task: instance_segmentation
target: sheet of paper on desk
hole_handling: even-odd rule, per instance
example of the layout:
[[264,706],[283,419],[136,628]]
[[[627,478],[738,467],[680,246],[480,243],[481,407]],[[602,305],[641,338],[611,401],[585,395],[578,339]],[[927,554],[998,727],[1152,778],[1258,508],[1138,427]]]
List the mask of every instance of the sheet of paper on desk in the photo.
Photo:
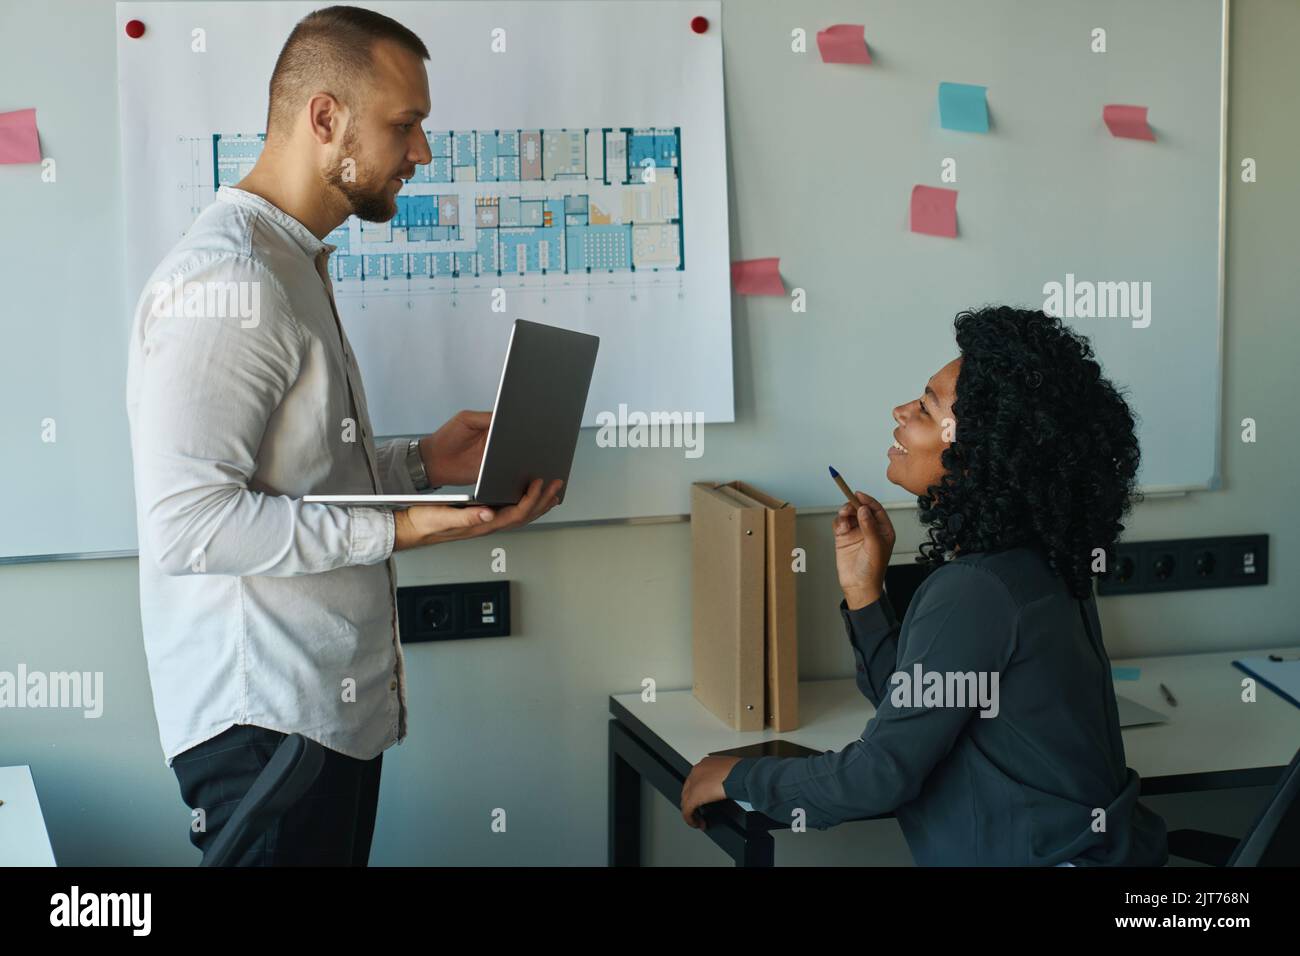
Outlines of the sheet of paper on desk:
[[1300,706],[1300,659],[1292,658],[1281,661],[1273,661],[1266,657],[1255,657],[1232,661],[1235,667],[1252,676],[1291,703]]

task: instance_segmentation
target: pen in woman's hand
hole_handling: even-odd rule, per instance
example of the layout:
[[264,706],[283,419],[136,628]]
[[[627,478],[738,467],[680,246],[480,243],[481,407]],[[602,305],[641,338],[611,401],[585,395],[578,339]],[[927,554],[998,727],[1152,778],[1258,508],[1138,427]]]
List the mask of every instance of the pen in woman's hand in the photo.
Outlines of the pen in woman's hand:
[[878,601],[883,591],[884,574],[895,542],[895,531],[887,514],[877,500],[862,492],[852,495],[852,503],[841,508],[833,522],[838,577],[847,604],[852,611]]

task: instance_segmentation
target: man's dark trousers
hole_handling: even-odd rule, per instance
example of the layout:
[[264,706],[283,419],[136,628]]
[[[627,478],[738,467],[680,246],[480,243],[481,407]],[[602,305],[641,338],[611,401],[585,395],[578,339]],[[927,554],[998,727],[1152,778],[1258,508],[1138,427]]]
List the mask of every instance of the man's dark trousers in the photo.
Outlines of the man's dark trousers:
[[[377,809],[382,753],[371,760],[359,760],[325,748],[325,760],[318,778],[300,800],[253,842],[234,866],[367,866]],[[236,725],[174,757],[172,766],[179,782],[182,799],[192,809],[202,808],[207,816],[205,832],[190,831],[191,842],[205,853],[287,734],[251,725]]]

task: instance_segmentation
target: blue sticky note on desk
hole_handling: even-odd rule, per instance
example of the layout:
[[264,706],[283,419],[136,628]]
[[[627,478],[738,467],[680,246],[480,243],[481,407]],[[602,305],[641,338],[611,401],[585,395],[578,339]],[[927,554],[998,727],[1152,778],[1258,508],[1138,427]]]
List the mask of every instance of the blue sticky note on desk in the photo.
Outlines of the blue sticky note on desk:
[[971,132],[987,133],[989,128],[985,86],[945,82],[939,84],[939,105],[941,126],[946,129]]
[[1120,667],[1112,666],[1112,680],[1120,680],[1135,681],[1140,679],[1141,672],[1139,667]]

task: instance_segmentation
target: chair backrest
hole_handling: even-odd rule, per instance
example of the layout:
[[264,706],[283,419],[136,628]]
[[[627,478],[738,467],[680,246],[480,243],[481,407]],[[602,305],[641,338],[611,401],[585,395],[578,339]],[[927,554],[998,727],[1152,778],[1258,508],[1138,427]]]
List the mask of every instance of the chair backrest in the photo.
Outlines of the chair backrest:
[[885,576],[885,589],[898,618],[901,622],[913,597],[932,569],[929,565],[917,563],[914,554],[903,556],[909,560],[898,560],[900,555],[894,555],[894,559],[898,562],[887,566]]
[[205,853],[199,866],[229,866],[237,864],[252,843],[274,823],[283,813],[297,802],[316,780],[324,763],[324,748],[318,743],[294,732],[284,739],[238,805],[234,813]]
[[1228,860],[1226,866],[1300,866],[1300,751],[1296,752],[1269,801]]

